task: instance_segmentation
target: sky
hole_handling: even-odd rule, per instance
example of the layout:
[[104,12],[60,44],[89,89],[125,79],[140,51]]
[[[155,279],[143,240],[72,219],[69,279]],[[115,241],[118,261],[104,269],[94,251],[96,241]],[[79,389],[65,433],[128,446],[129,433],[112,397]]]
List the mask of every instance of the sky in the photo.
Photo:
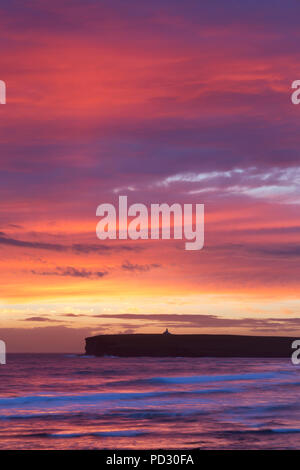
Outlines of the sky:
[[[0,105],[1,212],[0,220],[0,338],[6,341],[8,352],[82,352],[85,337],[95,334],[162,332],[167,326],[174,333],[222,333],[270,335],[299,335],[300,185],[300,107],[291,103],[291,83],[299,78],[299,1],[213,0],[207,2],[170,0],[138,1],[107,0],[37,1],[2,0],[0,20],[1,59],[0,77],[7,85],[7,105]],[[96,236],[96,207],[103,203],[117,204],[119,195],[128,195],[128,203],[197,203],[205,205],[205,245],[201,251],[185,251],[181,240],[99,240]]]

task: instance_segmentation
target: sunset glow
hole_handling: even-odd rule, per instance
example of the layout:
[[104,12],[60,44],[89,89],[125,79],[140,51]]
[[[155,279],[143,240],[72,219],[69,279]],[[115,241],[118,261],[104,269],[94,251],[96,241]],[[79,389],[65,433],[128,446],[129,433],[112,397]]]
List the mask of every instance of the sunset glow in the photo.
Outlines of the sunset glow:
[[[4,1],[0,20],[2,45],[0,77],[7,85],[7,103],[0,106],[1,171],[0,300],[1,339],[6,340],[8,352],[81,352],[85,337],[96,333],[161,332],[167,327],[175,333],[233,333],[285,335],[300,333],[299,306],[300,272],[299,268],[300,202],[300,107],[291,103],[291,83],[299,77],[298,42],[291,39],[300,35],[297,15],[290,9],[282,22],[283,5],[262,3],[260,9],[251,8],[246,0],[240,9],[234,1],[225,2],[216,11],[212,3],[201,9],[201,2],[113,2],[91,1],[67,2],[30,1],[30,6],[14,8],[15,1]],[[205,204],[205,244],[201,251],[185,251],[181,240],[99,240],[96,236],[96,207],[103,203],[117,204],[119,194],[127,195],[129,203]]]

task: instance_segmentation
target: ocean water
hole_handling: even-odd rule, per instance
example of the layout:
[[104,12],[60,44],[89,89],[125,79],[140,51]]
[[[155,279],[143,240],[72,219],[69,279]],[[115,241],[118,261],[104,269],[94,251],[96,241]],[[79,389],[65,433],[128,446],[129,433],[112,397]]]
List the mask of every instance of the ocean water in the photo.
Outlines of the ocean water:
[[8,355],[7,364],[0,366],[0,449],[186,449],[190,448],[213,449],[300,449],[300,366],[295,366],[287,359],[143,358],[87,357],[74,355],[53,354],[48,355]]

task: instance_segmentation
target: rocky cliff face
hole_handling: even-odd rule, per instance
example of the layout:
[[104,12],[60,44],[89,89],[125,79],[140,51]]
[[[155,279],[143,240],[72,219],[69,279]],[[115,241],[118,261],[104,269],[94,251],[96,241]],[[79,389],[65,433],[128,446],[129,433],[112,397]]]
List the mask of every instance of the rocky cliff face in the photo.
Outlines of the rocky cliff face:
[[292,343],[295,338],[287,337],[250,336],[228,335],[178,335],[138,334],[122,335],[102,335],[86,338],[86,354],[98,356],[111,355],[125,357],[136,357],[140,356],[159,357],[262,357],[290,357],[293,351],[291,347]]

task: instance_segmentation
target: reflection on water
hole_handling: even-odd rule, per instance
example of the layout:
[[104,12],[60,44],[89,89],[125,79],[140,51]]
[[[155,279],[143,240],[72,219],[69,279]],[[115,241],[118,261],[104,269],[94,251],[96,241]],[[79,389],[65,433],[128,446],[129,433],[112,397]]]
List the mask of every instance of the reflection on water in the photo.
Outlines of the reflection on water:
[[131,449],[172,448],[237,449],[300,449],[300,410],[298,397],[300,388],[300,369],[287,359],[155,358],[99,358],[70,355],[9,355],[6,366],[0,366],[0,449]]

